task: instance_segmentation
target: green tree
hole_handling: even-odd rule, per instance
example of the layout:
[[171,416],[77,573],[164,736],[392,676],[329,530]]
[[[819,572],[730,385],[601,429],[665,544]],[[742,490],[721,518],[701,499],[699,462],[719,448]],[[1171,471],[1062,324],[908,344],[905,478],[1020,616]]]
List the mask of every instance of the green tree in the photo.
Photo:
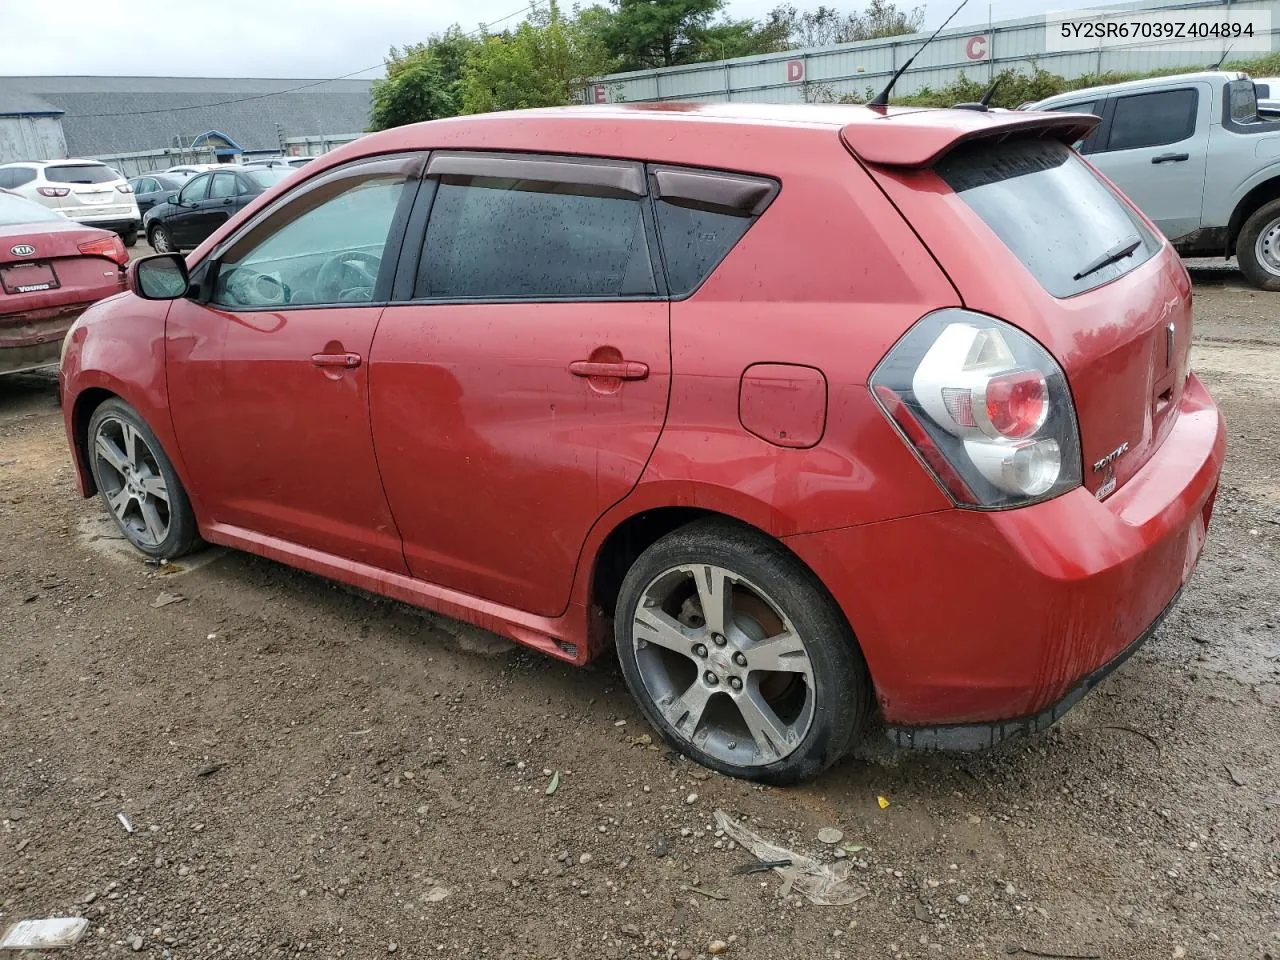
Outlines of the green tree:
[[565,17],[553,1],[547,11],[536,11],[513,31],[487,36],[469,53],[460,86],[462,113],[472,113],[569,104],[590,80],[608,71],[607,51],[599,35],[583,24],[581,12],[572,18]]
[[724,0],[614,0],[616,12],[612,22],[605,31],[604,41],[621,70],[628,70],[670,66],[711,58],[706,42],[706,31],[712,19],[723,8]]
[[909,11],[899,10],[893,0],[870,0],[868,7],[861,12],[843,13],[832,7],[820,5],[812,10],[800,11],[788,3],[772,9],[766,20],[766,24],[774,24],[776,29],[785,33],[791,48],[818,47],[894,36],[919,32],[924,22],[924,8],[916,7]]
[[400,66],[394,76],[374,83],[372,92],[371,130],[381,130],[405,124],[436,119],[458,114],[459,103],[438,62],[428,56],[415,56]]
[[373,104],[371,129],[375,130],[457,114],[461,108],[461,81],[469,52],[477,46],[477,41],[464,34],[459,26],[455,25],[442,33],[431,36],[425,42],[407,45],[402,48],[392,47],[386,59],[386,79],[374,83],[372,94]]

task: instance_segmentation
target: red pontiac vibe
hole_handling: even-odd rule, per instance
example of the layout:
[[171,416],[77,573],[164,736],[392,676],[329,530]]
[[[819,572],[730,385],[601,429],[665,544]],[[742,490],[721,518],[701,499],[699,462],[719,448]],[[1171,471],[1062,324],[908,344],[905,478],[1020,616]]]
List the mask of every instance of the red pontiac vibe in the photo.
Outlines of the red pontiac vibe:
[[1070,148],[1097,118],[1059,114],[733,104],[550,109],[453,119],[383,131],[328,154],[255,201],[189,256],[150,257],[131,266],[131,293],[92,307],[73,327],[61,372],[66,426],[84,496],[99,492],[130,540],[150,557],[176,557],[205,540],[249,551],[486,627],[577,665],[614,648],[640,709],[672,745],[719,772],[774,783],[800,781],[844,756],[876,709],[900,745],[966,749],[1046,728],[1150,635],[1190,574],[1205,538],[1223,456],[1225,430],[1215,405],[1188,365],[1192,290],[1181,262],[1151,224]]
[[125,290],[126,249],[116,233],[74,223],[32,201],[0,189],[0,375],[56,364],[65,335],[78,314],[94,301]]

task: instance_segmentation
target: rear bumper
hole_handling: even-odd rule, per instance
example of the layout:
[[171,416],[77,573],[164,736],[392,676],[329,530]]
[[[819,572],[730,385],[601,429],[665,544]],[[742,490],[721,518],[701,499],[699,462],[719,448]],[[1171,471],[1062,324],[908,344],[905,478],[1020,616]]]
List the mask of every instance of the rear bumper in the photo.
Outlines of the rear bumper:
[[0,315],[0,375],[26,371],[56,364],[59,360],[63,340],[76,319],[94,300],[23,312],[16,317]]
[[74,215],[67,218],[82,224],[120,233],[124,233],[133,230],[139,230],[141,226],[141,217],[116,215],[101,217]]
[[1159,449],[1125,485],[1102,502],[1082,488],[1045,503],[1001,513],[948,510],[888,522],[788,538],[787,543],[818,574],[844,610],[863,648],[892,737],[918,746],[978,745],[1043,728],[1058,718],[1146,636],[1177,595],[1197,561],[1213,505],[1224,452],[1225,432],[1218,410],[1197,378],[1189,377],[1176,421]]

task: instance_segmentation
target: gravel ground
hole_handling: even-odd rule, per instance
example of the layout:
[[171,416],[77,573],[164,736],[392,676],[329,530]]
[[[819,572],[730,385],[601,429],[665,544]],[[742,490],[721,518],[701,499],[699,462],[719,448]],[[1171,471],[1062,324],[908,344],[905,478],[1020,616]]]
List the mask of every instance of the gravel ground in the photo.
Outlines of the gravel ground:
[[[612,663],[578,671],[493,638],[244,554],[209,550],[191,563],[153,569],[122,548],[97,504],[77,499],[49,378],[0,378],[0,650],[0,928],[23,917],[85,915],[92,926],[70,956],[221,957],[693,957],[710,951],[751,958],[961,957],[1258,958],[1280,956],[1280,488],[1280,296],[1247,291],[1230,270],[1197,271],[1195,364],[1223,406],[1231,433],[1226,474],[1204,557],[1181,603],[1152,641],[1047,735],[974,756],[898,753],[871,737],[853,759],[802,788],[767,789],[709,774],[653,744]],[[839,827],[865,897],[848,906],[818,907],[785,890],[777,874],[734,874],[750,857],[714,831],[713,810],[749,817],[753,830],[786,847],[832,861],[837,848],[817,840],[820,828]]]

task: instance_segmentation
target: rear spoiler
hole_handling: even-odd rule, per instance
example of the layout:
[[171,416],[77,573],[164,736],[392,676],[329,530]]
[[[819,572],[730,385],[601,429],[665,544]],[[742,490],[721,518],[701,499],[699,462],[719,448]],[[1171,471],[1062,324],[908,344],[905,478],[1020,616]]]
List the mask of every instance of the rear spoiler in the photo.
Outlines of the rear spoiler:
[[959,146],[976,140],[1049,139],[1071,144],[1083,139],[1101,121],[1094,115],[1048,112],[981,112],[966,110],[924,110],[889,114],[880,119],[844,125],[840,138],[858,158],[870,164],[912,168],[928,167]]

